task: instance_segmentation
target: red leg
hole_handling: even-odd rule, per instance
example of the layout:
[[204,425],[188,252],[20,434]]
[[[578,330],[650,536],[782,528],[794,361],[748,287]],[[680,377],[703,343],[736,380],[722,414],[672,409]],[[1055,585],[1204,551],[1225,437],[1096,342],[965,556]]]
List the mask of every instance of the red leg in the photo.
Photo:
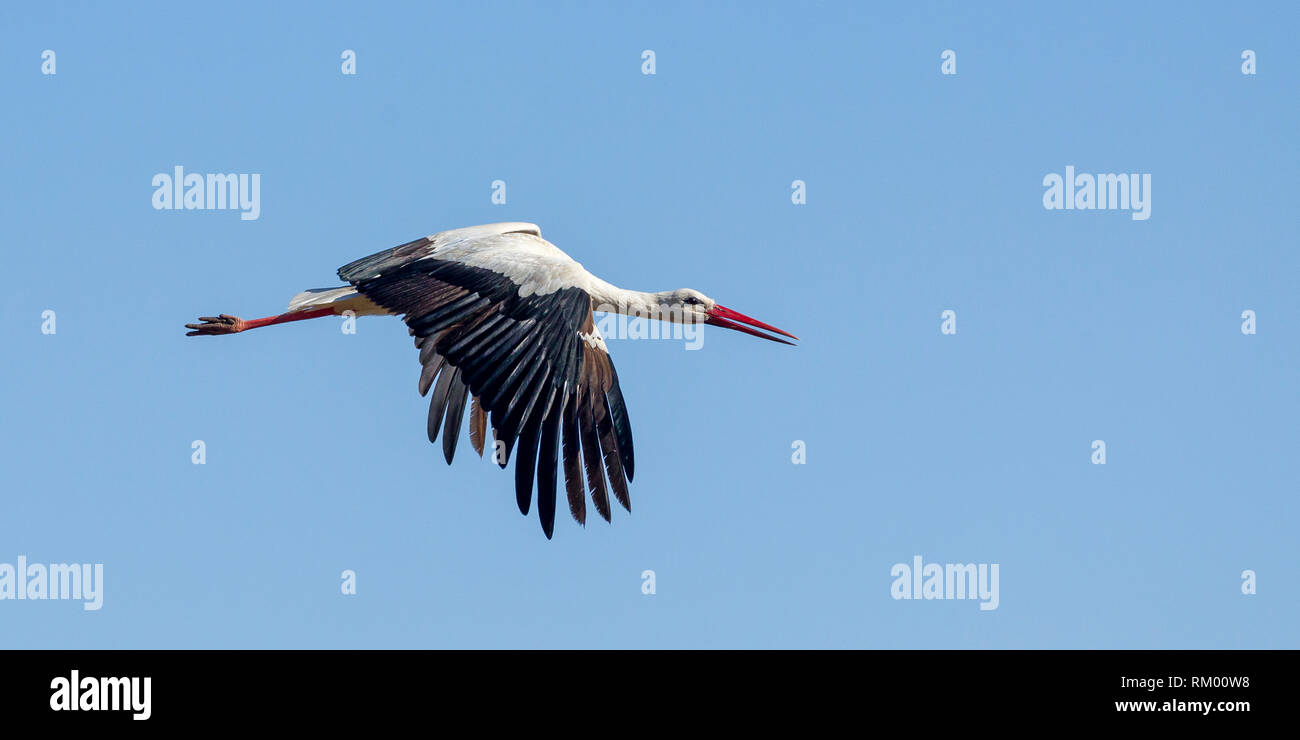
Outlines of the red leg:
[[200,317],[201,324],[186,324],[186,328],[191,329],[186,336],[215,335],[231,334],[271,325],[316,318],[333,314],[333,308],[323,308],[309,311],[292,312],[270,317],[248,320],[224,314],[214,317]]

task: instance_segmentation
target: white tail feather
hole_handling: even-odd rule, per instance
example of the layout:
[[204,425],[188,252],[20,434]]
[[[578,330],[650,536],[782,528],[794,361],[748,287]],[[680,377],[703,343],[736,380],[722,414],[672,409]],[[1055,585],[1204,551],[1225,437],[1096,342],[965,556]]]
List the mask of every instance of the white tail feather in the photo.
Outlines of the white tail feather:
[[328,307],[333,308],[336,314],[341,314],[346,310],[352,310],[357,315],[383,315],[389,312],[375,304],[349,285],[335,288],[325,288],[311,289],[297,294],[289,301],[288,312],[296,312],[311,309]]

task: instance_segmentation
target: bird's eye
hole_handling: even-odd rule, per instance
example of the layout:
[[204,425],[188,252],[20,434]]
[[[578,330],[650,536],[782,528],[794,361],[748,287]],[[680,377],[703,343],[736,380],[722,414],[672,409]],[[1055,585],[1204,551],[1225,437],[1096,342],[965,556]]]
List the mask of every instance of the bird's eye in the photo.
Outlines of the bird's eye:
[[689,304],[695,305],[700,303],[699,299],[692,296],[688,296],[684,299],[684,303]]

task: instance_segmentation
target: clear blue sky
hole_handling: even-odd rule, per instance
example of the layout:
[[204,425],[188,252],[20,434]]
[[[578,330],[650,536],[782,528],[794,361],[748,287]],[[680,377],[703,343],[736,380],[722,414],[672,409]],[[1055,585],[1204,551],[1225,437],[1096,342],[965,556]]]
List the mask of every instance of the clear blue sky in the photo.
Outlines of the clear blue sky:
[[[1298,239],[1296,6],[1292,3],[1030,5],[810,3],[654,3],[319,5],[27,5],[0,10],[3,248],[0,560],[104,563],[105,605],[96,613],[69,602],[0,601],[0,647],[1300,647]],[[279,312],[297,290],[332,285],[339,264],[437,230],[500,220],[537,221],[549,239],[612,283],[645,290],[691,287],[803,337],[795,349],[711,329],[702,352],[664,341],[611,341],[638,443],[632,514],[580,528],[562,514],[552,542],[514,508],[512,476],[466,453],[449,469],[425,438],[416,353],[398,319],[362,319],[354,336],[325,319],[223,339],[186,339],[181,324],[220,311],[251,318]],[[234,211],[155,211],[151,178],[179,164],[189,172],[261,174],[261,218],[243,222]],[[981,612],[974,601],[894,601],[889,569],[918,555],[927,562],[999,564],[1000,608]],[[1079,172],[1152,174],[1151,219],[1114,211],[1045,211],[1042,179],[1072,164]],[[957,52],[957,75],[940,75],[942,50]],[[957,311],[957,335],[940,333],[941,311]],[[342,50],[356,50],[357,75],[340,73]],[[357,572],[357,595],[339,593],[344,569]],[[507,205],[491,204],[491,181],[507,182]],[[791,204],[792,180],[807,182],[807,205]],[[1242,50],[1256,51],[1258,74],[1242,75]],[[1257,595],[1240,593],[1244,569],[1257,572]],[[56,51],[56,75],[41,75],[42,50]],[[1107,465],[1090,463],[1095,439],[1107,442]],[[207,464],[191,464],[192,440],[206,442]],[[807,464],[791,464],[792,441],[806,441]],[[641,74],[643,49],[656,51],[656,75]],[[1257,335],[1242,334],[1242,311],[1256,311]],[[40,332],[44,310],[56,311],[56,335]],[[656,571],[656,594],[641,594],[645,569]]]

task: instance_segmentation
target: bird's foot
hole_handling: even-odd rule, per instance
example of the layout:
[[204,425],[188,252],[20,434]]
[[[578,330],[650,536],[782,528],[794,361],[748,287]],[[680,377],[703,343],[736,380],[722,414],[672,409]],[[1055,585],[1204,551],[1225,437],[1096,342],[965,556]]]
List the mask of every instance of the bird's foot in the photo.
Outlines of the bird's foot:
[[214,317],[200,317],[201,324],[186,324],[186,329],[192,329],[185,336],[220,335],[237,333],[246,330],[245,322],[240,318],[224,314]]

